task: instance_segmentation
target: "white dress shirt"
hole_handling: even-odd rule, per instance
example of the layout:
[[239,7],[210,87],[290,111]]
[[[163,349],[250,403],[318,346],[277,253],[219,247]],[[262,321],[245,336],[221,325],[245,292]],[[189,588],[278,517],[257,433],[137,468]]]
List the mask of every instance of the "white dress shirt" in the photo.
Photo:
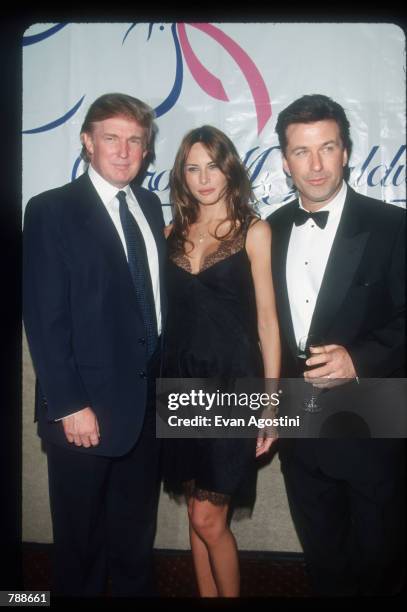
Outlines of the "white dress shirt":
[[[327,223],[324,229],[319,228],[317,224],[311,219],[307,220],[304,224],[299,226],[293,225],[289,241],[286,269],[286,277],[289,301],[295,337],[297,346],[300,338],[308,334],[318,295],[331,249],[342,213],[347,191],[347,186],[344,180],[337,195],[325,206],[318,210],[329,211]],[[300,200],[299,198],[300,207],[304,208]]]

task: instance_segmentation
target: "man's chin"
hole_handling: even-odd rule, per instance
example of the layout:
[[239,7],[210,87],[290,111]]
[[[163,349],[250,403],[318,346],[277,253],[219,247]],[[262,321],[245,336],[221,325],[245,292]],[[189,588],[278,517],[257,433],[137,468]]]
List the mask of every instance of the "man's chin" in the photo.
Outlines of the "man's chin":
[[128,185],[131,181],[132,180],[131,178],[118,180],[116,176],[114,179],[107,179],[108,181],[109,182],[118,189],[122,189]]
[[313,190],[307,190],[307,192],[303,192],[301,195],[303,199],[305,198],[309,203],[313,205],[320,206],[327,204],[336,196],[340,189],[340,186],[333,189],[326,189],[322,191],[316,188]]

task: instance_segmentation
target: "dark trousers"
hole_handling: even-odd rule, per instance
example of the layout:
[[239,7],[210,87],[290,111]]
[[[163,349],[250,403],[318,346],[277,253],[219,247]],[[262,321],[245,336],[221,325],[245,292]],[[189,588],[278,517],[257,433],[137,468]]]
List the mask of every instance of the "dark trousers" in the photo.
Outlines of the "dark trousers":
[[[392,456],[387,467],[387,473],[367,469],[364,474],[360,465],[350,465],[341,473],[341,463],[352,460],[344,454],[342,458],[338,456],[337,474],[333,475],[331,469],[324,469],[323,460],[318,463],[296,456],[283,463],[282,467],[291,514],[303,549],[313,588],[316,594],[320,596],[372,595],[396,594],[402,588],[404,577],[404,540],[405,526],[404,455],[397,453]],[[306,441],[315,445],[320,441]],[[376,443],[374,439],[363,443]]]
[[155,436],[155,381],[152,377],[149,381],[149,397],[143,429],[136,444],[130,452],[123,456],[114,458],[85,454],[51,444],[47,444],[49,484],[54,540],[54,594],[64,596],[97,596],[105,593],[108,574],[111,579],[111,592],[113,596],[154,596],[153,571],[153,544],[155,533],[159,491],[159,459],[160,441]]

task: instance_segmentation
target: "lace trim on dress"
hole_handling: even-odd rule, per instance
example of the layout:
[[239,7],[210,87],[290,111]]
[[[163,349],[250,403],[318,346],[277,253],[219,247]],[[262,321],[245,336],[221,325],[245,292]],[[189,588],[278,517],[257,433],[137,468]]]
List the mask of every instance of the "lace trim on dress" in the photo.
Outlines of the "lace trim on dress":
[[187,271],[192,273],[192,269],[191,265],[190,260],[185,254],[181,253],[176,253],[178,254],[172,254],[170,255],[170,259],[179,267]]
[[221,241],[217,249],[213,252],[206,255],[204,259],[201,267],[201,271],[202,271],[210,267],[216,263],[233,255],[239,251],[244,247],[245,239],[245,234],[241,231],[238,236],[228,240]]
[[213,504],[217,506],[221,506],[226,505],[230,503],[231,495],[223,494],[212,491],[207,490],[196,487],[195,480],[191,480],[183,483],[185,495],[187,500],[192,497],[201,501],[209,501]]
[[[236,236],[227,240],[222,240],[214,251],[207,254],[204,258],[199,273],[211,267],[215,264],[233,255],[244,248],[246,235],[246,232],[241,232]],[[172,261],[178,266],[191,273],[192,273],[191,259],[184,253],[178,253],[171,256]]]
[[186,505],[192,496],[200,501],[209,500],[216,506],[229,505],[229,512],[231,512],[233,516],[233,521],[235,522],[247,519],[251,517],[253,513],[253,507],[244,506],[232,507],[233,501],[230,496],[201,489],[197,487],[194,488],[194,481],[184,482],[183,485],[184,493],[176,493],[172,491],[166,491],[170,499],[174,501],[177,505]]

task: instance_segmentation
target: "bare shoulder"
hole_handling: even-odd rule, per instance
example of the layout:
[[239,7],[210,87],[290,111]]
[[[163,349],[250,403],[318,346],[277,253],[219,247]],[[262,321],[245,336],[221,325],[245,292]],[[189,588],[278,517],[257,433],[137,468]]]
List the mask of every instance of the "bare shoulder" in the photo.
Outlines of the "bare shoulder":
[[271,229],[269,225],[265,220],[257,219],[252,222],[247,232],[246,245],[246,250],[252,265],[260,264],[262,267],[268,261],[271,253]]
[[168,238],[171,233],[173,229],[173,225],[171,222],[170,224],[164,227],[164,234],[165,238]]
[[259,219],[254,219],[251,223],[248,230],[247,235],[247,243],[256,243],[259,241],[265,241],[269,242],[271,238],[271,229],[269,224],[267,221]]

